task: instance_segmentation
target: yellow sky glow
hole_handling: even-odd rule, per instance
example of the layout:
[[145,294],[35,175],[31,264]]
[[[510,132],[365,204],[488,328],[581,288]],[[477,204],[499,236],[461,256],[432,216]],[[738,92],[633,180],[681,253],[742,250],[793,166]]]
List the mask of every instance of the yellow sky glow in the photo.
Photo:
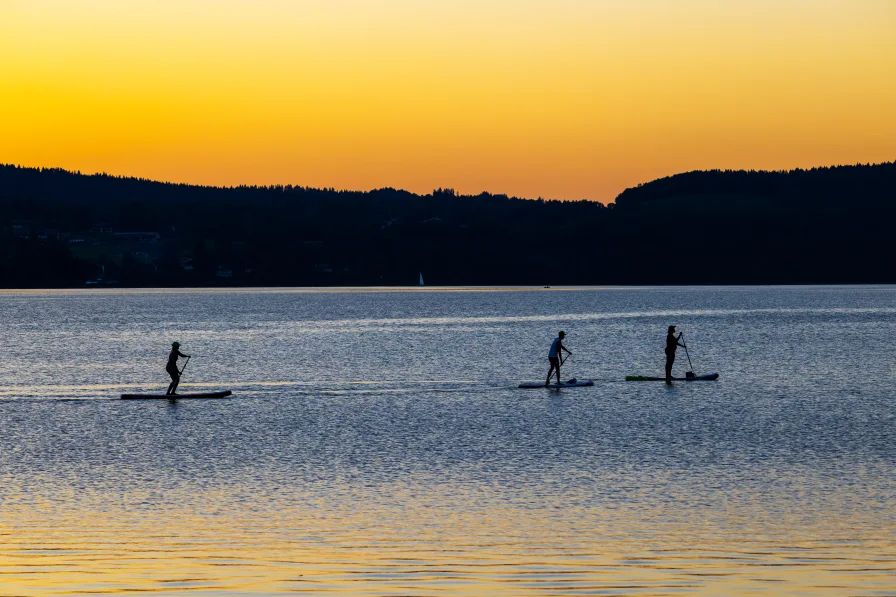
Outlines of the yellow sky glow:
[[611,201],[623,188],[683,170],[715,168],[783,168],[896,160],[896,2],[885,0],[759,0],[748,2],[645,0],[451,0],[255,0],[5,0],[0,11],[0,162],[207,184],[285,184],[358,189],[391,186],[424,193],[441,186],[469,193],[485,190],[522,196]]

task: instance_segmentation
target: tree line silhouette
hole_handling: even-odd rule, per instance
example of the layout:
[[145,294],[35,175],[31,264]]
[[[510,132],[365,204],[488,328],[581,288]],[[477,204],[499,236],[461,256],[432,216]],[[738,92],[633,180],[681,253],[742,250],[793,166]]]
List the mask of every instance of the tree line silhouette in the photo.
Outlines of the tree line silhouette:
[[414,285],[421,271],[430,285],[879,283],[896,281],[889,263],[895,247],[890,223],[896,209],[896,163],[785,171],[694,171],[660,179],[623,191],[614,202],[535,200],[489,194],[461,195],[444,188],[424,196],[390,188],[363,192],[288,186],[209,187],[0,164],[0,285],[7,288],[105,286],[251,286]]

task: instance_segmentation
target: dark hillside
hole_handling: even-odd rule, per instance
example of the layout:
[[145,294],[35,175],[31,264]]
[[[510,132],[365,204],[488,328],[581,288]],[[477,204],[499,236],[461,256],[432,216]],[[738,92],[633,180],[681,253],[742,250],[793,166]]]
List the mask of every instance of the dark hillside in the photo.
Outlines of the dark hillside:
[[896,162],[876,165],[841,166],[787,171],[693,171],[655,180],[624,191],[616,198],[617,207],[628,209],[641,208],[682,197],[719,197],[722,204],[744,197],[769,201],[782,208],[799,209],[843,209],[846,202],[850,203],[849,208],[892,209],[892,203],[896,196]]
[[[3,283],[6,287],[83,285],[87,279],[102,278],[102,283],[143,286],[230,285],[416,285],[420,271],[428,284],[483,284],[552,283],[559,280],[583,284],[591,277],[579,259],[591,254],[608,209],[596,202],[533,201],[492,195],[458,196],[451,190],[438,190],[426,197],[392,189],[357,192],[287,186],[219,188],[171,184],[102,175],[86,176],[54,169],[39,170],[0,165],[0,223],[2,227]],[[549,251],[548,223],[565,231],[565,242],[574,255]],[[58,262],[70,253],[76,264]]]
[[[896,235],[891,231],[896,210],[896,163],[875,164],[774,172],[758,171],[694,171],[660,179],[624,191],[617,197],[613,229],[632,231],[652,240],[641,245],[659,256],[668,255],[670,267],[685,267],[690,272],[700,272],[694,281],[736,283],[853,283],[896,282],[896,275],[890,265],[896,253]],[[664,250],[660,237],[666,237],[668,250]]]
[[88,176],[57,170],[0,166],[0,284],[4,287],[57,287],[95,285],[149,286],[314,285],[414,285],[421,271],[428,285],[803,283],[896,282],[891,263],[896,247],[891,229],[896,203],[896,163],[780,172],[691,172],[658,180],[622,192],[614,205],[521,199],[489,194],[461,196],[442,188],[425,197],[393,189],[358,192],[293,186],[214,188],[99,175]]

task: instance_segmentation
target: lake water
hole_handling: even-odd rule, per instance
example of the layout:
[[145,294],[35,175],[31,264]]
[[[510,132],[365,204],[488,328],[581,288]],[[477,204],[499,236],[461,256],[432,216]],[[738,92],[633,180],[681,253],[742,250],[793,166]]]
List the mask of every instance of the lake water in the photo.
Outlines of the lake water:
[[[241,595],[290,593],[372,595],[668,595],[695,594],[896,595],[896,287],[796,287],[501,290],[4,292],[0,301],[0,595],[143,594]],[[216,401],[120,401],[121,392],[165,391],[165,359],[173,339],[191,356],[181,390],[232,389],[235,397]],[[662,374],[665,329],[671,323],[684,331],[696,372],[720,372],[718,382],[678,383],[624,382],[625,374]],[[563,377],[594,378],[595,387],[556,391],[516,389],[519,381],[544,379],[548,346],[561,328],[574,355]],[[683,375],[688,361],[681,350],[675,372]]]

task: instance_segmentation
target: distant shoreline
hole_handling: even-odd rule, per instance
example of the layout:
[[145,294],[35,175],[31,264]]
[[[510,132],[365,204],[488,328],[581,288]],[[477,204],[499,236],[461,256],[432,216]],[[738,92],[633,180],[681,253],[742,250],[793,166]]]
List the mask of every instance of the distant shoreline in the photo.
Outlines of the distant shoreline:
[[353,293],[408,293],[469,292],[552,292],[659,290],[677,290],[684,289],[707,290],[715,289],[724,290],[753,290],[765,288],[782,290],[791,289],[843,289],[856,288],[888,290],[896,291],[896,284],[755,284],[707,285],[695,284],[691,285],[596,285],[560,286],[548,288],[521,285],[501,286],[402,286],[388,287],[384,286],[358,287],[192,287],[146,288],[142,287],[70,288],[0,289],[0,296],[39,294],[82,294],[86,295],[121,294],[165,294],[266,293],[300,294]]
[[425,196],[389,188],[364,192],[289,186],[217,188],[163,183],[147,180],[0,165],[0,285],[12,288],[270,288],[408,288],[425,279],[427,287],[618,286],[879,284],[896,283],[896,272],[890,264],[896,251],[896,163],[781,171],[694,171],[663,178],[623,191],[613,203],[524,199],[493,194],[463,195],[442,187]]

